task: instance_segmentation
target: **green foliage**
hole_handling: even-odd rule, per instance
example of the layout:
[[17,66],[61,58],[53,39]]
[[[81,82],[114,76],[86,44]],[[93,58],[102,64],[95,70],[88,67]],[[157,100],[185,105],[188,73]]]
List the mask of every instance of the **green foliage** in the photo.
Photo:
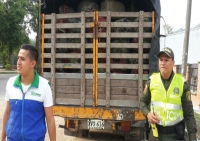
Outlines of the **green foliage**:
[[6,70],[11,70],[11,65],[10,64],[6,64],[5,67]]
[[1,62],[3,65],[4,67],[8,62],[8,47],[1,47],[0,45],[0,50],[1,50],[0,54]]
[[3,63],[4,65],[8,63],[9,60],[10,62],[10,57],[13,53],[15,50],[19,50],[20,46],[25,43],[29,43],[29,39],[28,35],[30,32],[31,27],[33,31],[37,30],[36,26],[37,10],[37,5],[35,1],[31,0],[10,0],[2,1],[0,0],[0,47],[1,53],[0,51],[0,56],[6,60]]
[[36,40],[34,39],[30,39],[30,40],[29,44],[35,46],[36,46]]
[[173,27],[167,24],[163,26],[166,36],[167,35],[174,33],[173,28]]

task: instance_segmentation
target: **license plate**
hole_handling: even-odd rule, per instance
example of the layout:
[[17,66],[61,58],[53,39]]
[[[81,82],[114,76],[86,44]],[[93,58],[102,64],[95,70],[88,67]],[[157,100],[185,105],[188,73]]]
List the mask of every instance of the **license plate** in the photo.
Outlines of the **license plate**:
[[105,125],[104,120],[88,120],[88,129],[104,129]]

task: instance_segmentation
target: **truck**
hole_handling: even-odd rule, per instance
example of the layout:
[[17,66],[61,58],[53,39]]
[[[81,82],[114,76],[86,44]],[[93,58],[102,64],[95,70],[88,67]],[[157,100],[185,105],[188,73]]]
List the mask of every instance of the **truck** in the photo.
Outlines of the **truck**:
[[[59,125],[64,129],[64,134],[75,136],[83,136],[88,134],[88,132],[96,130],[100,132],[120,133],[124,135],[125,140],[147,140],[148,136],[148,122],[146,122],[146,118],[139,109],[140,98],[143,94],[143,90],[150,74],[158,70],[157,63],[157,54],[160,48],[159,42],[160,32],[160,0],[117,0],[59,0],[39,0],[39,17],[38,44],[40,56],[39,67],[40,74],[45,78],[49,80],[53,96],[53,112],[55,116],[63,117],[63,125]],[[85,8],[91,3],[97,4],[89,9]],[[108,5],[108,1],[113,1],[113,4]],[[116,5],[121,3],[124,7]]]

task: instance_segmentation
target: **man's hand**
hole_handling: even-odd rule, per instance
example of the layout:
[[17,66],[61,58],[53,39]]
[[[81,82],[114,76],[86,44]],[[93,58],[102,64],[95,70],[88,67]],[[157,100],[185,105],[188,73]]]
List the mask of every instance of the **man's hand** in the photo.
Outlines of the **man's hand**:
[[147,115],[148,121],[152,124],[156,124],[160,122],[158,115],[156,113],[152,113],[150,111]]

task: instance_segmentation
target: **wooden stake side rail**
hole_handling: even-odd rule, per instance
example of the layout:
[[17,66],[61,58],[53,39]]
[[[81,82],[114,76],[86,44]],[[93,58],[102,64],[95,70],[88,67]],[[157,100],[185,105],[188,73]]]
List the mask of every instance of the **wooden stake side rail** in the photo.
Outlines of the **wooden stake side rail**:
[[[82,106],[99,106],[97,105],[108,107],[116,106],[123,107],[138,107],[140,97],[144,88],[144,84],[148,77],[145,71],[149,71],[149,66],[148,62],[149,56],[148,52],[151,47],[151,39],[153,35],[154,17],[155,16],[153,12],[146,12],[140,11],[138,12],[90,12],[72,13],[60,14],[44,15],[44,21],[43,25],[44,31],[43,37],[44,55],[43,65],[44,71],[44,77],[50,80],[54,99],[54,104],[58,104]],[[76,23],[59,22],[60,19],[66,20],[71,18],[78,19]],[[114,70],[127,70],[132,73],[126,74],[120,74],[111,72]],[[115,28],[127,28],[132,30],[125,32],[116,32]],[[128,18],[129,22],[121,22],[115,20],[117,19],[121,19],[124,18]],[[116,49],[124,49],[124,52],[117,52]],[[98,18],[103,18],[107,21],[102,21]],[[86,22],[91,19],[95,22]],[[97,72],[101,69],[106,72]],[[119,43],[113,40],[120,40]],[[115,62],[120,60],[120,64]],[[73,29],[77,32],[72,33]],[[90,26],[94,24],[94,28]],[[77,70],[77,74],[73,72]],[[74,62],[69,62],[74,59]]]

